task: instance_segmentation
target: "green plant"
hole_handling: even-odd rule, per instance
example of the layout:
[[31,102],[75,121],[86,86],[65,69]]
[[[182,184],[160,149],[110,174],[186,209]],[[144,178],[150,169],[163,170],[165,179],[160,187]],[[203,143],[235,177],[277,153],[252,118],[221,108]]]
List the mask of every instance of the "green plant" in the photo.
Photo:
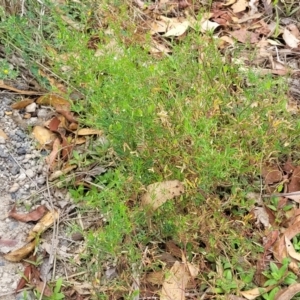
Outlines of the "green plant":
[[273,300],[280,289],[281,284],[282,285],[287,285],[287,286],[297,282],[297,276],[293,273],[289,271],[288,272],[288,267],[290,260],[286,258],[283,261],[282,265],[280,268],[273,262],[270,263],[270,270],[266,271],[263,272],[263,275],[269,279],[265,282],[264,286],[267,287],[274,286],[271,291],[262,295],[263,299],[269,300]]
[[17,78],[18,74],[19,74],[18,70],[15,69],[12,65],[8,63],[8,61],[4,59],[0,59],[0,78],[1,80],[6,79],[13,79]]
[[[43,295],[42,299],[45,300],[58,300],[65,299],[65,297],[63,293],[62,294],[61,289],[63,281],[63,279],[62,278],[58,278],[55,283],[55,284],[52,295],[51,296],[47,296]],[[40,296],[41,295],[37,292],[36,291],[38,299]]]

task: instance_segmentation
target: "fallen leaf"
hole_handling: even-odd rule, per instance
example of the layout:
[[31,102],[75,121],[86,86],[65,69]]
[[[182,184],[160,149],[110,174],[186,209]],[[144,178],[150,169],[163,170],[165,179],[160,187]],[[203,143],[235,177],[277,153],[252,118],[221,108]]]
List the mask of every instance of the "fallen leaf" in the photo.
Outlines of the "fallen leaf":
[[5,259],[12,262],[19,262],[23,259],[27,257],[33,251],[35,247],[35,241],[33,241],[16,250],[5,255],[4,256]]
[[43,215],[48,211],[46,207],[43,205],[42,205],[38,207],[34,210],[28,213],[22,214],[16,212],[16,205],[14,205],[14,206],[10,212],[9,212],[8,216],[13,218],[19,221],[24,222],[37,221],[42,218]]
[[67,161],[71,155],[71,153],[73,149],[73,145],[69,143],[66,137],[62,134],[61,133],[62,143],[62,159],[65,161]]
[[30,278],[31,278],[31,273],[32,273],[31,271],[32,265],[27,265],[25,268],[25,269],[21,278],[17,286],[16,291],[17,292],[24,288],[27,283],[28,283]]
[[2,129],[0,129],[0,137],[4,138],[6,140],[8,137]]
[[253,212],[257,221],[256,220],[256,224],[260,224],[259,223],[263,224],[265,228],[269,228],[271,225],[270,226],[269,216],[265,208],[266,207],[258,207],[254,208]]
[[148,206],[154,210],[155,210],[163,204],[168,200],[170,200],[177,196],[178,196],[184,193],[184,187],[182,183],[180,181],[176,180],[170,180],[172,181],[159,182],[151,184],[147,187],[147,191],[142,197],[142,205],[144,206]]
[[14,109],[22,109],[26,107],[34,102],[32,99],[25,99],[20,101],[19,101],[11,105],[11,108]]
[[282,173],[278,168],[276,165],[268,165],[262,167],[262,175],[264,179],[265,184],[269,185],[280,182],[282,179]]
[[219,28],[220,24],[211,21],[203,17],[200,21],[195,19],[190,19],[190,27],[197,31],[202,31],[200,32],[204,33],[208,31],[214,31],[218,26]]
[[[300,203],[300,191],[296,191],[296,192],[287,193],[283,193],[282,196],[283,196],[294,201],[298,203]],[[281,195],[280,193],[279,195]]]
[[60,149],[61,151],[61,145],[59,137],[58,139],[57,137],[53,143],[52,150],[48,157],[47,156],[46,161],[49,166],[50,170],[53,170],[54,168],[54,163],[56,159],[59,155]]
[[300,41],[300,40],[295,37],[287,28],[285,28],[283,33],[282,37],[288,46],[292,48],[297,48]]
[[54,172],[49,176],[49,180],[50,182],[53,181],[58,178],[62,176],[67,174],[73,170],[77,168],[77,165],[70,165],[68,166],[63,168],[63,170],[58,170]]
[[161,293],[160,300],[181,300],[185,299],[185,289],[189,279],[189,276],[186,271],[186,265],[177,261],[176,261],[172,267],[167,273],[165,277],[161,291]]
[[267,290],[266,288],[256,288],[249,290],[245,291],[241,291],[240,294],[244,297],[249,300],[255,299],[261,295],[262,294],[268,291]]
[[77,133],[78,136],[93,135],[103,135],[103,131],[101,130],[94,129],[88,128],[81,128],[83,129],[79,129]]
[[[162,33],[166,32],[167,29],[169,25],[165,20],[154,20],[150,25],[150,31],[151,35],[157,34],[158,33]],[[171,22],[170,20],[169,24]]]
[[87,140],[83,137],[77,137],[79,138],[72,139],[72,143],[76,145],[81,145],[85,143],[86,141]]
[[33,240],[36,236],[40,234],[46,230],[51,227],[55,220],[57,220],[59,216],[59,212],[56,210],[52,210],[54,211],[48,211],[43,217],[34,227],[29,233],[27,240],[28,242]]
[[56,109],[57,113],[58,113],[64,116],[69,122],[74,123],[78,123],[77,119],[74,117],[73,113],[67,110]]
[[230,34],[240,42],[245,43],[258,43],[259,41],[259,35],[250,31],[249,31],[244,28],[238,30],[230,32]]
[[155,285],[160,285],[158,286],[162,285],[164,279],[164,275],[163,271],[153,271],[155,272],[148,273],[146,276],[146,280],[147,282]]
[[185,33],[188,28],[190,24],[189,21],[184,21],[180,23],[173,23],[171,27],[163,36],[165,37],[180,36]]
[[293,192],[300,191],[300,166],[297,166],[293,171],[291,176],[290,181],[288,184],[288,191],[289,193]]
[[289,239],[285,236],[285,240],[287,252],[289,255],[289,256],[298,261],[300,261],[300,253],[297,253],[295,250],[293,245]]
[[40,148],[50,148],[50,144],[54,142],[54,141],[57,137],[57,135],[49,130],[41,126],[35,126],[32,132],[32,134],[34,137],[39,143]]
[[37,104],[44,105],[52,106],[53,107],[60,110],[70,110],[70,106],[71,106],[70,102],[60,96],[52,94],[47,94],[49,95],[45,95],[38,98],[37,103]]
[[286,289],[282,294],[281,292],[279,297],[275,296],[275,300],[289,300],[293,298],[296,294],[300,292],[300,284],[298,283],[294,283],[296,284],[292,284],[286,288]]
[[72,131],[74,131],[78,129],[78,124],[76,123],[72,123],[70,124],[68,129]]
[[248,6],[248,1],[244,0],[238,0],[236,3],[231,6],[231,9],[232,7],[234,13],[238,13],[244,11],[245,11]]
[[48,125],[49,130],[54,131],[52,132],[57,132],[58,130],[59,124],[62,122],[57,118],[59,117],[55,117],[51,119]]

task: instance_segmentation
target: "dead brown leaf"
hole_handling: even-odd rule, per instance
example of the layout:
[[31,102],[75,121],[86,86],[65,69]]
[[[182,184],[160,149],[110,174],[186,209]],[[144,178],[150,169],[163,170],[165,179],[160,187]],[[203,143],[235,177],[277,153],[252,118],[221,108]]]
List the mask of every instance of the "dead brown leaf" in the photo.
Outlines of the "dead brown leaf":
[[43,217],[34,227],[29,233],[27,240],[28,242],[33,240],[36,236],[40,234],[46,230],[51,227],[54,222],[54,220],[57,220],[59,216],[59,212],[56,210],[52,210],[54,211],[48,211]]
[[17,286],[16,291],[17,292],[24,288],[30,279],[31,277],[31,272],[32,274],[31,270],[32,266],[31,265],[27,265],[23,273],[23,275],[20,280]]
[[22,109],[26,107],[34,102],[32,99],[25,99],[20,101],[19,101],[11,105],[11,108],[14,109],[18,109],[18,110]]
[[47,156],[46,161],[49,166],[50,170],[53,170],[54,168],[56,158],[59,156],[59,153],[61,149],[61,145],[59,137],[58,139],[57,137],[53,143],[53,145],[52,150],[48,157]]
[[296,294],[300,292],[300,285],[299,283],[295,283],[286,288],[283,292],[280,292],[280,294],[275,296],[275,300],[289,300],[293,298]]
[[49,130],[41,126],[35,126],[32,132],[32,134],[34,137],[39,143],[40,148],[47,148],[47,149],[51,148],[51,145],[57,137],[57,135]]
[[16,212],[16,205],[14,205],[12,209],[9,213],[8,216],[13,218],[19,221],[24,222],[37,221],[48,211],[46,207],[43,205],[42,205],[38,207],[34,210],[30,212],[25,214],[21,214]]
[[300,191],[300,166],[297,166],[293,171],[291,176],[290,181],[288,184],[288,192],[290,193]]
[[147,206],[153,210],[155,210],[163,204],[168,200],[170,200],[177,196],[178,196],[184,193],[184,187],[182,183],[180,181],[176,180],[170,180],[172,181],[159,182],[151,184],[147,187],[147,191],[142,197],[142,204],[143,206]]
[[248,29],[243,28],[241,29],[230,32],[231,36],[232,36],[240,42],[245,43],[249,43],[253,44],[254,43],[258,43],[259,41],[259,36],[258,34],[247,30]]
[[52,94],[47,94],[49,95],[40,96],[36,102],[41,105],[46,105],[54,107],[56,109],[69,111],[71,106],[70,102],[60,96]]
[[79,129],[77,133],[78,136],[93,135],[103,135],[103,131],[101,130],[94,129],[90,128],[81,128],[83,129]]
[[4,138],[6,140],[8,137],[2,129],[0,129],[0,137]]
[[280,182],[282,179],[282,173],[278,168],[276,165],[268,165],[262,167],[262,175],[264,179],[265,183],[265,184],[269,185]]
[[33,241],[16,250],[5,255],[4,256],[5,259],[12,262],[19,262],[23,259],[29,256],[30,253],[34,250],[35,246],[35,241]]
[[300,40],[293,35],[293,33],[286,28],[285,27],[282,37],[288,46],[292,48],[297,48],[300,42]]
[[161,286],[163,282],[164,278],[164,274],[163,271],[153,271],[155,272],[148,273],[146,276],[146,280],[147,282],[152,284],[155,285]]
[[248,6],[248,1],[244,0],[238,0],[236,3],[231,6],[231,9],[232,7],[234,13],[237,13],[245,11]]
[[168,272],[166,275],[165,279],[162,286],[160,299],[163,300],[181,300],[185,299],[185,289],[188,282],[190,275],[186,272],[186,268],[185,264],[176,261],[172,267]]
[[71,123],[78,123],[77,119],[75,118],[73,113],[67,110],[56,109],[57,113],[61,114],[62,115]]

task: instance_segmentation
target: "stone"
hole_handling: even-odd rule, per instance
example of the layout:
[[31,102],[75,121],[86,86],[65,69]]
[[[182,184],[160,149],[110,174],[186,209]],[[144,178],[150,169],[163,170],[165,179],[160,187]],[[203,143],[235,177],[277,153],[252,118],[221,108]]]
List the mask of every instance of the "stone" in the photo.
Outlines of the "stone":
[[25,110],[27,113],[31,113],[36,111],[37,104],[34,102],[30,104],[25,108]]
[[14,183],[9,190],[9,193],[14,193],[19,190],[20,187],[18,183]]

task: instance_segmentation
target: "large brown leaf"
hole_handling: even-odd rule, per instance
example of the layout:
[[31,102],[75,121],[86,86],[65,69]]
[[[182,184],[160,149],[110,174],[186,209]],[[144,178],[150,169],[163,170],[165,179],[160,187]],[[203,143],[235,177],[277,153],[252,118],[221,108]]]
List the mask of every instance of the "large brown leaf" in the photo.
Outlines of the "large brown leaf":
[[13,218],[19,221],[24,222],[37,221],[42,218],[44,214],[48,211],[46,207],[43,205],[42,205],[38,207],[34,210],[28,213],[22,214],[16,212],[16,205],[14,205],[14,206],[10,212],[9,212],[8,216]]

